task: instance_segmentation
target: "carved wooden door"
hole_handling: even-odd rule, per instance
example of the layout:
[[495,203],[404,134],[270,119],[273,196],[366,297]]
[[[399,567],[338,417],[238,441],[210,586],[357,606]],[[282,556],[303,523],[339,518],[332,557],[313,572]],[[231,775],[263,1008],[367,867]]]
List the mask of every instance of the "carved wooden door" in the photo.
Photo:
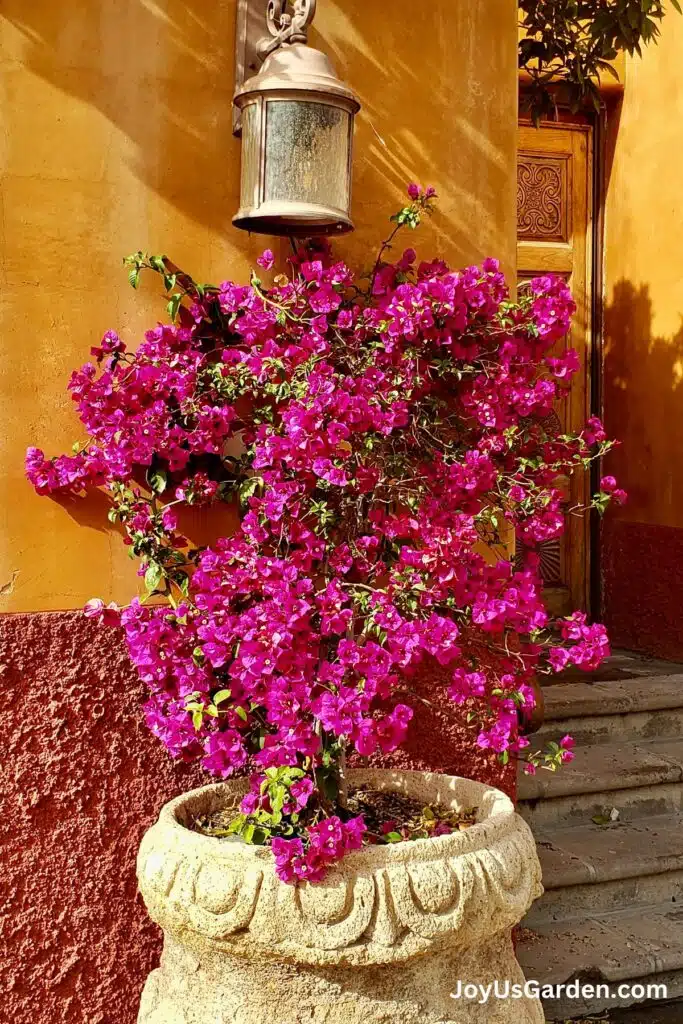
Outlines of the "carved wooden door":
[[[589,125],[553,123],[537,129],[524,123],[519,128],[517,209],[518,215],[518,278],[520,282],[547,272],[559,273],[567,280],[578,306],[570,337],[560,344],[576,348],[581,362],[581,371],[575,375],[571,398],[559,405],[556,413],[565,429],[581,429],[590,413],[592,217],[592,131]],[[547,603],[554,614],[566,614],[577,608],[589,610],[589,516],[572,514],[568,518],[567,531],[561,539],[544,543],[541,552],[541,567]],[[588,496],[588,483],[581,474],[562,480],[569,508],[583,504]]]

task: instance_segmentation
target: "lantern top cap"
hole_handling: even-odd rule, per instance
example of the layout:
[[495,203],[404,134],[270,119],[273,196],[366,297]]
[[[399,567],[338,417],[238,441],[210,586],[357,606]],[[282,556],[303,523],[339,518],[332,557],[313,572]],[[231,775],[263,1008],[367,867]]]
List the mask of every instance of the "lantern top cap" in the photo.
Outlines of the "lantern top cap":
[[249,97],[256,94],[272,92],[301,92],[316,93],[341,100],[356,113],[360,108],[360,103],[355,93],[339,78],[326,54],[303,43],[295,43],[280,47],[270,54],[257,74],[249,78],[235,93],[234,101],[238,107],[242,107]]

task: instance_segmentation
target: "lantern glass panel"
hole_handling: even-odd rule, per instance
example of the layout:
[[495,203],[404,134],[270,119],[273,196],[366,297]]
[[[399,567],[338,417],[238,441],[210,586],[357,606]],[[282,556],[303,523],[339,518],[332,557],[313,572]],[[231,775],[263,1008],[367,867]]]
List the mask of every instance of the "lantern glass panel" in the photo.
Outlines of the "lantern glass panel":
[[265,202],[275,200],[316,204],[345,211],[349,209],[349,156],[351,117],[350,112],[328,104],[298,100],[269,100],[266,105],[266,143]]
[[261,101],[246,105],[242,112],[242,152],[241,175],[241,207],[246,208],[258,207],[260,201],[260,193],[259,184],[261,159],[260,155],[261,127]]

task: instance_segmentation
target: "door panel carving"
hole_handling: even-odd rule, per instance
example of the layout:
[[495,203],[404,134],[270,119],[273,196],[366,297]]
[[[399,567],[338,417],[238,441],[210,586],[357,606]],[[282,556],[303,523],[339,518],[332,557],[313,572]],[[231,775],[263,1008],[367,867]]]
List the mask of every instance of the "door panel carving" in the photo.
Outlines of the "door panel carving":
[[568,242],[571,227],[569,223],[570,205],[568,198],[568,160],[563,158],[553,159],[536,155],[520,153],[518,160],[517,189],[517,219],[519,240],[559,241]]

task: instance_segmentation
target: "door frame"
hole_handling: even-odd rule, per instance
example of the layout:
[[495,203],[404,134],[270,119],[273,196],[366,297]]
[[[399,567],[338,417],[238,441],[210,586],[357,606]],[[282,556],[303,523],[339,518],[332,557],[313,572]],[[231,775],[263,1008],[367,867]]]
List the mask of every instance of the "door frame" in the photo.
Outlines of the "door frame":
[[[571,113],[568,109],[559,108],[557,121],[544,122],[542,127],[562,129],[570,127],[591,133],[591,144],[589,151],[591,186],[589,215],[590,219],[590,257],[587,266],[589,292],[587,305],[589,318],[590,356],[587,368],[588,408],[590,414],[603,418],[603,346],[604,324],[604,228],[606,145],[608,111]],[[585,583],[586,611],[593,620],[599,619],[602,607],[601,539],[600,517],[594,509],[587,513],[586,544],[586,578]],[[590,494],[598,491],[601,470],[599,462],[592,462],[588,484]],[[534,127],[529,119],[521,116],[518,120],[518,127]]]
[[[591,387],[590,404],[591,414],[604,420],[604,319],[605,297],[604,274],[605,202],[607,185],[606,172],[607,120],[611,114],[614,104],[609,104],[598,114],[594,113],[590,116],[593,123],[593,188],[592,192],[593,214],[593,264],[591,276],[591,298],[593,334],[593,342],[591,352]],[[592,619],[597,620],[601,619],[603,606],[601,520],[597,512],[593,509],[590,514],[589,531],[589,608]],[[591,463],[590,478],[590,488],[593,493],[597,492],[602,473],[600,460]]]

